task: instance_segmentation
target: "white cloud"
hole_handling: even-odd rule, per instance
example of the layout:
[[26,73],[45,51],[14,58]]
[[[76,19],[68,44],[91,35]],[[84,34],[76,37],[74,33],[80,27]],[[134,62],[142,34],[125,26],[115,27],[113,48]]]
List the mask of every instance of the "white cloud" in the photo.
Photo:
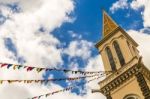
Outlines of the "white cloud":
[[[17,83],[13,84],[9,84],[5,83],[5,86],[0,86],[0,98],[5,99],[23,99],[32,98],[32,97],[41,95],[51,92],[56,91],[62,89],[62,87],[58,85],[54,84],[51,83],[51,86],[47,87],[43,85],[37,84],[26,84],[28,85]],[[44,96],[39,99],[55,99],[53,98],[60,99],[77,99],[75,98],[82,99],[92,99],[90,98],[99,99],[106,99],[105,96],[100,93],[91,93],[91,89],[96,89],[98,88],[98,84],[97,84],[99,80],[95,81],[94,81],[87,84],[85,86],[87,90],[86,93],[86,95],[82,96],[78,95],[74,93],[68,92],[66,92],[55,94],[46,98]],[[15,93],[14,91],[15,89]]]
[[150,6],[150,1],[148,0],[131,0],[129,3],[128,0],[118,0],[120,1],[116,1],[115,4],[114,2],[110,8],[110,11],[114,12],[113,13],[118,10],[121,9],[129,8],[137,11],[138,10],[141,8],[145,8],[144,9],[141,13],[141,14],[143,17],[144,23],[143,21],[144,27],[150,27],[150,22],[149,18],[150,14],[150,8],[149,4]]
[[92,42],[89,42],[85,40],[77,40],[70,42],[70,43],[67,49],[64,49],[64,53],[68,54],[70,57],[80,57],[84,59],[88,59],[91,55],[91,50],[93,47],[94,46]]
[[[14,53],[8,50],[4,44],[4,39],[6,38],[10,38],[16,47],[18,55],[18,56],[22,56],[26,60],[25,64],[30,64],[34,66],[49,66],[47,65],[55,66],[58,64],[63,63],[62,59],[61,58],[61,49],[57,49],[57,47],[56,46],[60,44],[60,41],[51,34],[49,32],[58,27],[60,27],[63,22],[72,22],[72,18],[68,17],[68,14],[72,11],[74,7],[73,2],[72,0],[36,0],[29,0],[31,1],[23,0],[4,0],[6,1],[1,0],[0,2],[4,5],[1,6],[1,13],[5,16],[10,17],[4,24],[0,26],[0,45],[1,43],[0,52],[1,55],[0,60],[1,62],[16,63],[17,63],[17,58]],[[47,93],[61,88],[59,85],[53,84],[50,86],[54,88],[47,88],[47,86],[42,86],[38,84],[20,84],[18,83],[14,84],[10,84],[4,83],[3,86],[0,86],[0,98],[5,99],[23,99],[34,96]],[[83,40],[79,41],[75,41],[71,42],[69,47],[68,50],[72,53],[68,53],[72,57],[76,56],[84,58],[90,57],[91,53],[89,48],[91,48],[92,44],[90,42]],[[9,70],[5,69],[1,69],[0,71],[1,79],[42,79],[42,73],[40,74],[34,72],[30,72],[26,73],[26,71],[22,70],[18,71],[14,71],[10,69]],[[87,95],[83,96],[79,96],[75,94],[68,92],[60,94],[55,95],[51,97],[46,98],[49,99],[54,98],[61,99],[63,98],[68,99],[72,98],[75,99],[77,98],[82,99],[90,99],[94,97],[98,99],[101,97],[105,97],[100,94],[91,94],[89,89]],[[21,13],[12,13],[10,8],[6,7],[5,4],[10,3],[15,3],[17,1],[21,9]],[[45,30],[45,32],[41,32],[37,30],[42,26]],[[77,49],[79,46],[79,50]],[[85,53],[82,52],[87,52]]]
[[[61,0],[63,1],[55,0],[42,0],[34,1],[36,0],[31,0],[31,2],[22,0],[20,1],[19,2],[21,7],[26,6],[29,8],[35,8],[35,10],[26,9],[26,11],[23,10],[21,13],[19,13],[11,15],[11,19],[6,21],[0,28],[1,35],[0,33],[0,35],[2,40],[7,37],[11,38],[15,45],[16,45],[19,55],[24,57],[26,59],[26,63],[28,64],[39,65],[48,64],[53,65],[53,66],[58,64],[56,63],[62,63],[61,54],[61,50],[59,50],[55,47],[60,43],[58,39],[49,34],[53,29],[59,27],[63,22],[70,21],[70,19],[68,15],[73,9],[74,8],[73,3],[71,0]],[[46,31],[43,33],[38,32],[39,27],[43,27]],[[7,3],[12,1],[7,0]],[[34,4],[33,6],[32,2],[36,2]],[[3,50],[4,49],[5,51],[5,47],[1,49]],[[41,2],[37,4],[36,5],[37,2]],[[42,61],[44,60],[49,60],[47,61]],[[3,55],[1,56],[5,56],[7,55]],[[4,0],[3,3],[5,3]],[[45,42],[45,44],[42,43]],[[3,52],[4,51],[0,52],[3,53]]]
[[[74,8],[74,2],[71,0],[4,0],[6,1],[0,0],[0,9],[1,7],[0,13],[4,16],[9,17],[0,27],[0,62],[17,63],[18,63],[17,58],[21,56],[22,57],[24,58],[26,62],[24,64],[41,67],[42,66],[50,66],[48,67],[56,66],[63,63],[61,56],[61,49],[57,49],[57,47],[60,43],[60,41],[49,32],[51,32],[56,28],[60,27],[64,22],[72,22],[72,18],[68,16],[73,10]],[[33,93],[40,94],[38,91],[43,93],[47,91],[43,91],[41,86],[39,85],[35,86],[31,85],[18,84],[10,85],[5,84],[0,86],[0,98],[3,99],[22,99],[26,96],[31,96],[36,95]],[[8,70],[4,69],[0,69],[1,80],[2,79],[42,79],[42,73],[38,74],[34,72],[26,72],[22,70],[20,71],[14,71],[10,69]],[[18,55],[17,56],[11,51],[6,48],[4,41],[5,38],[10,38],[16,47]],[[9,3],[15,3],[13,2],[18,2],[20,9],[21,7],[21,12],[17,13],[12,13],[11,9],[7,6],[5,5]],[[42,26],[45,30],[44,32],[40,31],[38,31]],[[45,90],[50,90],[45,87]],[[34,90],[37,89],[37,92]],[[5,91],[9,89],[9,91]],[[14,94],[14,90],[15,88],[15,92]]]
[[144,6],[146,2],[147,1],[149,0],[133,0],[130,5],[131,7],[132,8],[136,10],[137,10],[142,7],[144,7]]
[[125,9],[126,8],[127,10],[128,6],[128,2],[127,1],[129,0],[118,0],[117,2],[113,3],[111,8],[110,9],[111,12],[113,13],[119,9]]
[[[31,98],[35,96],[37,96],[48,93],[54,90],[58,90],[62,88],[63,87],[59,87],[61,86],[55,84],[51,84],[51,86],[47,87],[45,85],[37,84],[27,84],[27,85],[19,83],[9,84],[6,83],[5,86],[0,86],[0,92],[1,90],[0,97],[0,98],[5,99],[11,99],[9,98],[14,99],[24,99]],[[15,93],[14,91],[15,89]]]
[[[19,2],[20,9],[22,9],[20,13],[12,13],[10,9],[5,6],[1,6],[1,12],[4,16],[8,16],[11,18],[4,23],[4,24],[0,26],[0,61],[2,62],[17,63],[17,58],[14,53],[10,51],[5,47],[4,42],[4,38],[11,38],[13,42],[17,48],[18,55],[23,57],[26,61],[25,64],[30,64],[34,66],[55,66],[63,63],[61,56],[62,50],[55,47],[61,43],[57,38],[53,36],[50,32],[56,28],[60,27],[64,22],[72,22],[72,18],[68,17],[68,15],[74,8],[73,1],[71,0],[31,0],[30,1],[26,0],[0,0],[0,2],[4,4],[8,3]],[[63,88],[58,85],[52,84],[48,87],[43,85],[35,84],[28,85],[15,83],[17,84],[5,84],[2,86],[0,86],[0,98],[5,99],[22,99],[46,93]],[[96,56],[91,58],[91,48],[93,48],[93,43],[89,42],[85,40],[79,40],[77,41],[72,41],[67,48],[63,51],[71,57],[81,57],[84,59],[88,59],[88,63],[85,69],[89,71],[92,70],[94,71],[103,69],[102,61],[100,56]],[[148,48],[149,44],[150,36],[147,34],[142,33],[142,31],[129,30],[130,35],[140,44],[139,49],[143,57],[144,63],[149,67],[149,60],[150,52],[149,54],[150,49]],[[70,92],[60,93],[62,94],[57,94],[51,97],[46,98],[51,99],[55,98],[60,99],[64,98],[65,99],[77,99],[75,98],[82,99],[105,99],[105,97],[99,93],[90,93],[91,89],[96,89],[99,87],[97,81],[91,83],[86,86],[87,90],[87,94],[83,96],[80,96]],[[41,75],[34,72],[30,72],[26,73],[25,71],[15,71],[3,69],[0,69],[1,80],[2,79],[42,79],[42,72]],[[115,10],[120,9],[128,8],[126,0],[124,1],[120,0],[120,3],[113,4],[112,11],[117,11]],[[147,2],[143,15],[145,27],[149,25],[150,20],[148,18],[149,13],[150,15],[148,4]],[[46,30],[43,32],[37,31],[41,26]],[[76,37],[78,36],[73,34],[72,36]],[[77,68],[79,64],[75,64]],[[75,63],[70,63],[73,64]]]
[[[141,15],[143,16],[142,19],[143,17],[143,22],[144,28],[138,31],[134,30],[128,30],[129,33],[135,40],[136,41],[139,43],[139,47],[138,47],[140,52],[143,57],[143,60],[147,67],[148,66],[150,65],[149,59],[148,61],[150,54],[150,48],[148,47],[149,45],[150,39],[150,35],[145,33],[144,33],[143,29],[145,29],[149,27],[150,27],[150,17],[149,19],[150,13],[150,8],[149,4],[150,6],[150,1],[148,0],[131,0],[133,1],[129,3],[126,5],[130,6],[130,8],[137,11],[138,10],[142,7],[144,8],[142,12],[141,10]],[[118,1],[114,4],[118,4],[116,3],[120,1]],[[121,9],[118,7],[118,8],[116,7],[117,9]],[[113,8],[113,7],[114,6],[110,7]]]
[[148,0],[133,0],[130,5],[132,9],[137,10],[139,10],[142,6],[144,9],[145,10],[141,13],[143,17],[143,21],[144,19],[143,23],[144,27],[150,27],[150,18],[149,20],[150,12],[150,8],[149,4],[150,6],[150,1]]
[[104,66],[100,55],[97,55],[97,56],[90,58],[87,65],[86,70],[88,71],[92,70],[90,71],[104,71]]
[[[149,4],[150,6],[150,1],[148,0],[131,0],[133,1],[127,4],[130,9],[136,10],[136,11],[143,7],[144,8],[142,12],[141,10],[141,15],[143,16],[142,19],[143,17],[143,22],[144,28],[138,31],[134,30],[128,30],[129,33],[135,40],[136,41],[139,43],[139,47],[138,47],[140,52],[141,52],[142,57],[143,55],[143,60],[147,67],[148,66],[150,65],[149,59],[148,61],[150,54],[150,50],[148,46],[149,46],[150,39],[150,35],[145,33],[142,30],[147,28],[150,27],[150,17],[149,19],[150,13],[150,8]],[[114,4],[118,4],[120,3],[116,3],[119,2],[119,1],[115,2]],[[117,8],[116,6],[117,10],[120,9],[119,7]],[[113,8],[113,7],[114,6],[110,7]]]
[[127,1],[129,0],[120,0],[114,3],[113,4],[110,9],[111,12],[113,13],[118,10],[120,9],[124,9],[129,8],[137,11],[141,8],[145,8],[144,9],[143,13],[142,11],[141,14],[143,18],[143,23],[144,27],[150,27],[150,17],[149,19],[150,13],[150,8],[149,4],[150,6],[150,1],[148,0],[133,0],[130,2]]
[[[0,27],[0,46],[1,44],[0,51],[0,61],[3,62],[13,63],[17,63],[17,56],[12,52],[7,49],[4,43],[4,39],[6,38],[10,38],[16,47],[18,55],[18,56],[22,56],[26,61],[25,64],[42,67],[40,66],[55,66],[58,64],[62,64],[63,62],[61,58],[61,54],[62,50],[57,48],[56,46],[60,44],[60,41],[56,38],[50,33],[53,29],[60,27],[63,23],[64,22],[72,22],[72,18],[68,17],[69,13],[74,9],[73,1],[71,0],[35,0],[29,0],[31,1],[25,0],[4,0],[6,1],[0,0],[1,6],[1,13],[5,16],[10,17],[10,19],[6,20]],[[58,85],[51,83],[51,86],[42,86],[39,84],[20,84],[22,83],[10,84],[4,83],[4,84],[0,86],[0,98],[5,99],[24,99],[29,97],[36,96],[50,92],[61,88],[63,88]],[[89,42],[84,40],[80,40],[82,41],[72,41],[70,44],[68,49],[65,50],[69,51],[71,52],[67,54],[72,57],[76,56],[81,57],[85,59],[89,58],[91,54],[90,48],[92,47],[92,43]],[[10,69],[8,70],[4,68],[0,70],[1,79],[42,79],[42,73],[40,74],[33,72],[27,72],[23,70],[18,71],[14,71]],[[89,99],[93,98],[97,99],[101,98],[102,99],[106,99],[100,94],[92,94],[88,88],[88,92],[87,95],[83,96],[79,96],[73,93],[69,92],[54,95],[54,96],[46,98],[48,99],[55,98],[60,99],[64,98],[65,99],[72,99],[70,98],[77,99],[75,98],[84,99]],[[4,4],[11,3],[16,3],[14,2],[18,2],[20,9],[21,7],[21,12],[19,13],[12,13],[10,8],[9,8]],[[43,32],[38,31],[38,30],[41,26],[42,27],[46,30]],[[96,82],[95,85],[97,84]]]
[[150,39],[150,35],[145,33],[143,33],[143,31],[129,30],[128,33],[132,36],[130,37],[134,37],[132,38],[136,40],[135,41],[139,44],[138,50],[139,49],[141,56],[142,54],[144,64],[150,69],[150,63],[149,59],[150,53],[150,49],[149,45]]

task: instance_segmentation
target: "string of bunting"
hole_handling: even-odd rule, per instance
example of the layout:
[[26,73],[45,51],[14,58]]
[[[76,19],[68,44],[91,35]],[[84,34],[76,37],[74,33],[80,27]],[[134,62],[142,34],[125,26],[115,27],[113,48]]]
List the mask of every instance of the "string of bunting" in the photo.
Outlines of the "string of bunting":
[[109,73],[113,71],[89,71],[75,70],[64,69],[50,68],[44,68],[38,67],[26,66],[14,64],[2,63],[0,63],[0,68],[2,68],[6,67],[8,69],[13,68],[13,70],[16,70],[25,69],[27,72],[35,70],[35,71],[39,73],[43,71],[61,71],[65,73],[70,73],[71,72],[73,74],[84,74],[82,75],[90,74],[94,74],[105,73]]
[[[18,82],[19,83],[23,82],[24,83],[42,83],[40,84],[45,83],[47,83],[51,81],[62,81],[66,80],[71,81],[82,79],[89,78],[97,76],[97,73],[96,75],[88,76],[77,77],[67,78],[59,78],[53,79],[39,80],[0,80],[0,84],[3,84],[3,82],[8,82],[9,84]],[[100,74],[103,75],[105,74]]]
[[54,91],[53,92],[42,95],[33,97],[31,98],[27,98],[30,99],[40,99],[41,97],[45,97],[46,98],[51,95],[53,95],[57,93],[68,91],[72,90],[73,89],[77,86],[83,85],[87,83],[89,83],[104,76],[105,75],[100,75],[102,76],[94,77],[93,79],[89,80],[86,82],[81,83],[76,85],[75,87],[75,85],[71,86],[68,87],[60,90]]

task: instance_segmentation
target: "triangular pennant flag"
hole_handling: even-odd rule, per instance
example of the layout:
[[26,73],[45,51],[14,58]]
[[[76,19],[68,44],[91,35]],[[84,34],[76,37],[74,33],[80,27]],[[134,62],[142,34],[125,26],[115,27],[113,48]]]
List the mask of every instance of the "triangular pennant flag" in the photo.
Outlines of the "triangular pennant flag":
[[8,64],[7,68],[9,69],[12,65],[13,66],[12,64]]
[[24,66],[24,69],[28,67],[29,66]]
[[24,80],[24,84],[25,83],[28,81]]
[[79,71],[75,71],[75,74],[79,73],[77,72]]
[[13,65],[13,69],[15,70],[17,66],[18,65]]
[[69,70],[65,70],[67,69],[63,70],[65,73],[69,72]]
[[40,80],[41,84],[45,83],[44,82],[44,80]]
[[9,84],[13,82],[11,80],[7,80]]
[[9,64],[1,64],[1,67],[7,66]]
[[24,66],[21,65],[18,65],[18,69],[19,69]]
[[18,80],[18,82],[22,82],[22,80]]
[[44,96],[47,97],[50,95],[50,94],[49,93]]
[[0,84],[4,83],[3,82],[3,80],[0,80]]
[[34,97],[31,99],[38,99],[38,96]]
[[30,71],[34,69],[34,67],[27,67],[27,71]]
[[38,73],[42,71],[44,68],[38,68],[36,69]]
[[37,98],[39,99],[44,95],[41,95]]

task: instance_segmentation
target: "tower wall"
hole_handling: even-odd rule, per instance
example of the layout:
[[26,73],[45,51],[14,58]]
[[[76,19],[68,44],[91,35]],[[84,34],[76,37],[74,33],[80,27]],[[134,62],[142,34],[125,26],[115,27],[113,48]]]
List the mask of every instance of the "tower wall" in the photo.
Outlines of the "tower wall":
[[[115,41],[117,41],[120,47],[122,53],[125,60],[125,63],[127,63],[131,60],[134,58],[132,57],[139,56],[137,52],[134,51],[132,47],[134,46],[131,45],[134,45],[119,29],[115,34],[105,41],[103,42],[105,43],[101,44],[102,45],[98,47],[99,51],[101,54],[104,65],[105,71],[110,71],[111,69],[111,68],[108,58],[107,54],[105,50],[106,47],[109,47],[111,50],[116,66],[117,69],[121,68],[121,67],[118,57],[114,48],[113,43]],[[130,46],[127,44],[127,40],[129,42]],[[135,48],[136,51],[136,47],[133,48]]]
[[[106,71],[112,71],[104,80],[99,82],[100,88],[100,92],[104,94],[107,98],[108,99],[150,99],[150,71],[143,67],[145,67],[145,66],[141,64],[141,58],[137,49],[138,44],[118,25],[111,19],[105,11],[103,11],[103,39],[96,44],[96,46],[101,54],[105,70]],[[143,76],[146,75],[146,77]]]
[[135,95],[139,96],[141,98],[139,99],[144,99],[144,97],[143,96],[140,88],[136,78],[134,75],[133,77],[123,84],[113,91],[112,90],[111,95],[112,99],[124,99],[125,96],[134,94]]

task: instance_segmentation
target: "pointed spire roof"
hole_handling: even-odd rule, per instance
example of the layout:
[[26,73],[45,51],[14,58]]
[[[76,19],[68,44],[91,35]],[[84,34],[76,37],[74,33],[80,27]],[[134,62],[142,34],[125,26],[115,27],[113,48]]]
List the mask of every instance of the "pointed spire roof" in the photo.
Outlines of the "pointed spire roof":
[[106,12],[106,11],[103,10],[103,37],[104,37],[109,34],[119,26],[113,21],[113,20]]

